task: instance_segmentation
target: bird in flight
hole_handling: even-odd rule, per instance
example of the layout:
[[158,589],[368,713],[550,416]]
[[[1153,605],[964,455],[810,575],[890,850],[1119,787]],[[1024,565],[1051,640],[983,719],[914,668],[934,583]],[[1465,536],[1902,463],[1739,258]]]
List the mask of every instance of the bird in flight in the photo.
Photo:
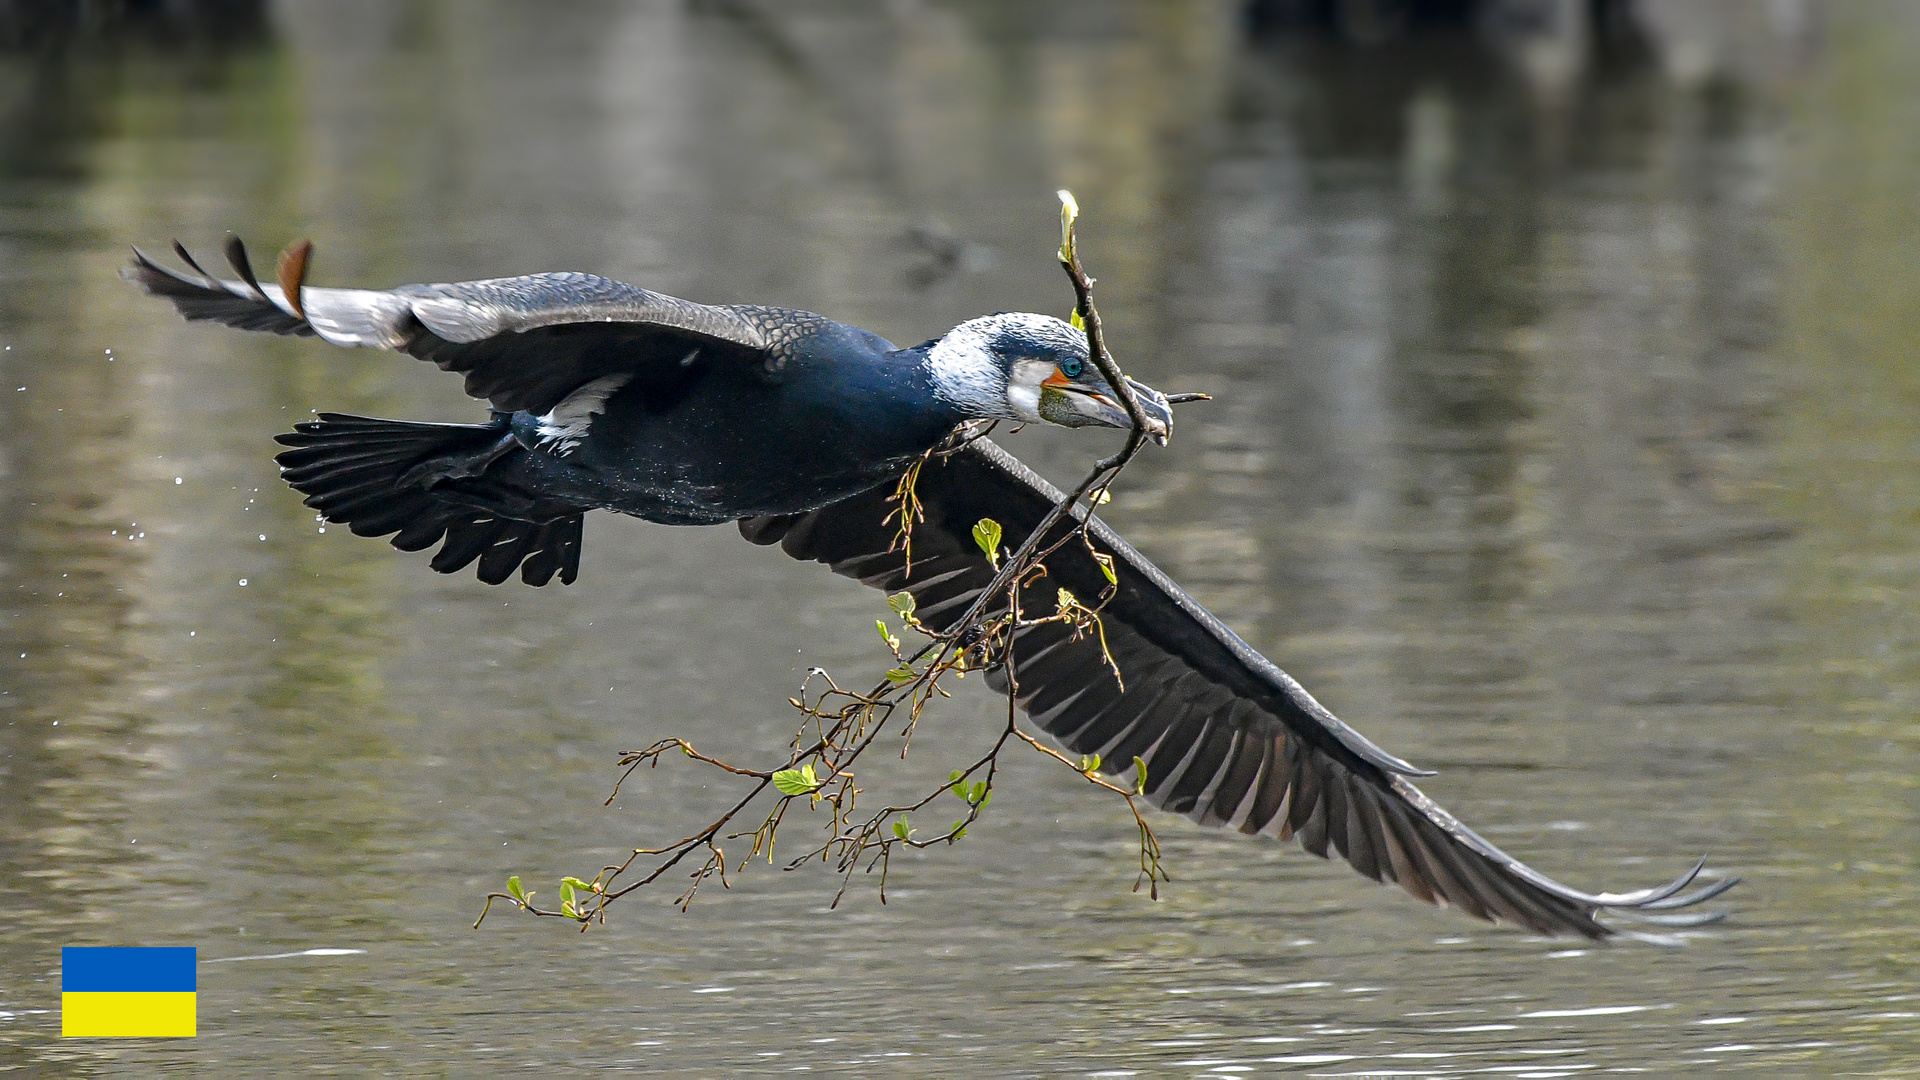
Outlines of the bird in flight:
[[[911,349],[810,312],[775,307],[697,304],[587,273],[563,273],[367,290],[305,287],[306,244],[282,258],[277,282],[259,282],[237,238],[225,250],[238,280],[210,275],[176,242],[183,271],[138,251],[124,275],[192,320],[406,353],[463,376],[467,393],[491,406],[485,424],[425,423],[326,413],[279,436],[282,475],[326,519],[411,552],[440,544],[430,567],[451,574],[475,562],[482,582],[573,583],[579,570],[583,515],[597,508],[680,526],[735,522],[744,537],[891,593],[910,592],[923,625],[944,631],[964,617],[996,572],[971,532],[982,517],[1001,522],[1008,546],[1019,546],[1063,495],[985,437],[926,461],[914,485],[925,519],[914,525],[911,564],[889,519],[903,473],[970,420],[1132,428],[1128,413],[1091,361],[1085,333],[1051,316],[1007,312],[974,319]],[[1416,788],[1409,778],[1428,775],[1351,729],[1096,518],[1087,525],[1093,544],[1111,555],[1117,588],[1101,612],[1106,650],[1057,622],[1021,628],[1010,643],[1020,707],[1064,749],[1118,763],[1145,761],[1148,801],[1200,823],[1285,838],[1423,900],[1545,934],[1611,935],[1602,912],[1627,912],[1666,926],[1706,921],[1707,915],[1680,911],[1727,890],[1736,878],[1687,890],[1701,864],[1660,887],[1624,893],[1584,893],[1549,879],[1477,835]],[[1066,547],[1048,562],[1049,583],[1091,597],[1108,588],[1101,566]],[[1133,381],[1150,435],[1164,444],[1174,419],[1165,395]]]

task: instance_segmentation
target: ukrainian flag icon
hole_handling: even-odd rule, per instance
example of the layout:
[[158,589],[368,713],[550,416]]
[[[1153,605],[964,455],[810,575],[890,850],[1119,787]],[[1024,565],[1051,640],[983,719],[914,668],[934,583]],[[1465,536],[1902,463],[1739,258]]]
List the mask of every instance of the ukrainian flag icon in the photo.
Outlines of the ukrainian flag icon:
[[197,948],[64,947],[62,951],[62,1035],[70,1037],[190,1037],[196,1034]]

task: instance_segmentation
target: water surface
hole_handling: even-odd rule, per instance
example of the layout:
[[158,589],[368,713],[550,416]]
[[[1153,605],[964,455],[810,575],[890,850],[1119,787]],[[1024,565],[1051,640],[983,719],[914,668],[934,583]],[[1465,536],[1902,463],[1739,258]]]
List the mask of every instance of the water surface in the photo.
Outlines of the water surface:
[[[1572,1075],[1610,1071],[1896,1072],[1920,1061],[1920,686],[1919,251],[1920,21],[1906,6],[1729,5],[1698,24],[1647,3],[1645,32],[1587,42],[1442,31],[1367,48],[1311,35],[1249,36],[1229,6],[892,5],[290,4],[238,41],[122,36],[0,57],[0,1006],[0,1064],[122,1074],[182,1063],[214,1072],[449,1073],[625,1065],[691,1073]],[[1069,306],[1052,254],[1055,186],[1086,207],[1085,248],[1120,356],[1149,383],[1215,394],[1126,476],[1108,519],[1346,720],[1437,775],[1425,790],[1539,869],[1585,888],[1637,888],[1709,852],[1713,874],[1743,875],[1725,923],[1659,940],[1551,941],[1431,909],[1287,847],[1161,823],[1173,883],[1158,903],[1132,893],[1132,823],[1123,808],[1036,757],[1017,760],[988,815],[957,848],[895,863],[887,906],[858,882],[836,912],[830,873],[750,871],[680,915],[661,893],[629,899],[589,934],[513,916],[470,929],[483,895],[517,872],[537,887],[696,825],[730,788],[683,764],[641,774],[604,810],[616,752],[682,733],[718,754],[765,761],[792,727],[783,699],[809,664],[870,678],[879,596],[716,530],[594,519],[576,587],[487,587],[318,522],[276,478],[270,437],[316,408],[457,421],[476,416],[454,380],[406,359],[186,325],[115,278],[128,242],[316,239],[316,283],[378,284],[586,268],[704,301],[791,303],[912,343],[982,311]],[[197,945],[201,1035],[191,1042],[61,1043],[56,1015],[61,944]],[[936,780],[993,736],[995,703],[976,690],[924,729],[891,784]],[[1006,445],[1063,481],[1105,441],[1020,434]]]

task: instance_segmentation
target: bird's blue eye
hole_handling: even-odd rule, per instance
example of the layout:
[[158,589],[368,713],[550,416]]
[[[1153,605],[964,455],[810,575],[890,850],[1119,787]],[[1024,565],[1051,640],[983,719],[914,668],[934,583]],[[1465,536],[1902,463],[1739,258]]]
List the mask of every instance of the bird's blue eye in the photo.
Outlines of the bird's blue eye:
[[1076,379],[1082,374],[1084,366],[1083,361],[1077,358],[1069,358],[1059,363],[1059,370],[1066,377],[1070,379]]

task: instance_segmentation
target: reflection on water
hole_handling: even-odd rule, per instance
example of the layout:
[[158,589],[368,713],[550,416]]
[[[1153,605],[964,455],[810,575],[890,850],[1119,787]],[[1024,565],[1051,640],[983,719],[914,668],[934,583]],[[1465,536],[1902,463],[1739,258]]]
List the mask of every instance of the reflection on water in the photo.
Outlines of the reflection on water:
[[[1582,5],[1486,4],[1500,18],[1361,35],[1270,24],[1239,6],[804,3],[799,5],[282,4],[264,36],[224,42],[122,35],[0,57],[0,892],[0,1062],[411,1071],[591,1063],[738,1071],[1574,1073],[1612,1068],[1888,1070],[1920,1054],[1916,845],[1916,389],[1915,19],[1906,9],[1644,2],[1602,26],[1532,16]],[[682,916],[644,899],[585,937],[509,918],[470,931],[476,898],[514,871],[545,881],[683,830],[724,794],[702,774],[663,767],[600,810],[614,752],[678,732],[727,757],[778,744],[799,670],[872,664],[873,595],[712,531],[594,521],[580,588],[487,588],[320,526],[273,474],[270,436],[314,407],[465,420],[458,387],[409,362],[185,326],[113,278],[127,241],[317,238],[319,281],[377,283],[582,267],[705,300],[793,303],[915,341],[982,311],[1068,305],[1050,258],[1053,187],[1075,187],[1108,321],[1128,363],[1151,383],[1210,391],[1172,447],[1133,469],[1109,516],[1216,611],[1374,738],[1441,774],[1427,788],[1507,847],[1581,886],[1625,887],[1660,878],[1698,851],[1745,878],[1731,921],[1662,945],[1549,942],[1427,909],[1284,847],[1165,825],[1174,888],[1159,905],[1129,894],[1130,823],[1068,776],[1023,760],[983,825],[955,850],[897,866],[885,909],[863,894],[833,913],[823,873],[750,874]],[[200,1039],[111,1048],[54,1040],[61,943],[197,944],[203,966]],[[937,776],[992,729],[992,703],[969,700],[920,735],[907,771]],[[1058,475],[1085,459],[1089,441],[1024,434],[1014,449]]]

